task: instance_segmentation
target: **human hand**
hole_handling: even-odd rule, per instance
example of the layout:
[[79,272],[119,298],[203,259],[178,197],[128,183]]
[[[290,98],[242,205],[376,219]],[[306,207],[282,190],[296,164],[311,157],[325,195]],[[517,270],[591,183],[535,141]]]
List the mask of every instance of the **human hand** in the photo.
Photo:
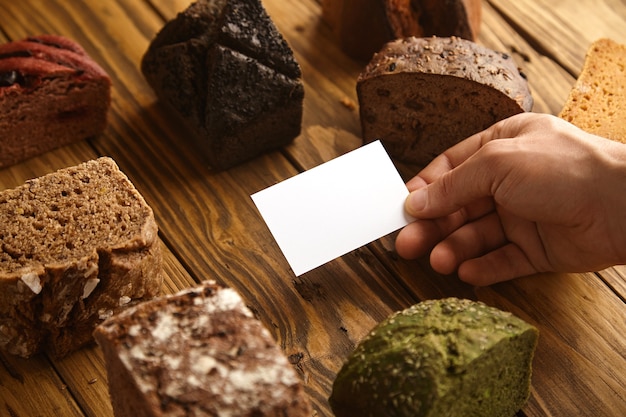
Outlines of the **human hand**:
[[567,272],[591,271],[626,262],[626,145],[589,134],[557,117],[542,114],[522,113],[502,121],[454,146],[440,155],[406,185],[411,192],[405,204],[407,213],[418,219],[401,230],[396,239],[396,250],[400,256],[411,260],[429,253],[431,265],[437,272],[448,274],[458,270],[459,279],[477,285],[486,285],[538,272],[552,271]]

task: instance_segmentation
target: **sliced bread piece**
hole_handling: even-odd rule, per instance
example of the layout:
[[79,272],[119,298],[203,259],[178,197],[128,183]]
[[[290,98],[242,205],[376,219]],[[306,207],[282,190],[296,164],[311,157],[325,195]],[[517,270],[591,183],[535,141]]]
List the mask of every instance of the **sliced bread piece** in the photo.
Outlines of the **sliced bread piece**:
[[70,143],[95,136],[103,132],[107,123],[107,115],[110,104],[111,81],[105,71],[73,40],[57,35],[40,35],[0,45],[0,167],[12,165],[29,158]]
[[23,186],[0,192],[0,349],[25,358],[44,349],[56,356],[62,356],[93,340],[92,333],[96,325],[119,309],[132,302],[150,298],[158,294],[162,284],[160,244],[157,227],[152,210],[111,158],[104,157],[27,181]]
[[357,87],[363,138],[366,143],[380,139],[391,156],[399,161],[424,166],[447,148],[507,117],[532,109],[533,100],[526,80],[510,55],[494,51],[470,41],[454,37],[448,38],[419,38],[411,37],[390,42],[374,57],[358,78]]
[[626,46],[609,39],[604,38],[593,42],[587,51],[582,70],[564,106],[558,116],[588,132],[620,142],[626,143],[626,90]]
[[212,281],[207,281],[198,286],[133,306],[109,319],[96,328],[94,335],[104,354],[107,368],[110,395],[116,416],[152,417],[171,416],[311,417],[312,410],[300,379],[265,327],[258,321],[233,289],[220,286]]

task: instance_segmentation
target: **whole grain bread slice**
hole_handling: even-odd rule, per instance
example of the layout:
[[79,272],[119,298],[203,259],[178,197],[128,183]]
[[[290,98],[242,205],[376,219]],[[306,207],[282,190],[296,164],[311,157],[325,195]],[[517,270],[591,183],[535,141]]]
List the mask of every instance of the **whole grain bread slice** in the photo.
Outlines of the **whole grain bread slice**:
[[153,211],[111,158],[104,157],[27,181],[23,186],[0,192],[0,349],[16,355],[28,357],[44,349],[56,356],[62,356],[93,340],[92,331],[96,325],[122,307],[137,300],[151,298],[159,293],[162,282],[161,267],[161,253]]
[[626,117],[626,45],[618,43],[610,39],[603,38],[595,41],[588,48],[581,73],[572,89],[564,106],[559,115],[562,118],[584,130],[597,135],[621,142],[626,143],[626,125],[624,121]]
[[511,56],[460,38],[419,38],[411,37],[390,42],[372,59],[357,80],[357,88],[363,137],[366,143],[380,139],[389,153],[394,159],[414,165],[423,166],[449,147],[507,117],[532,109],[533,101],[527,81],[518,68]]

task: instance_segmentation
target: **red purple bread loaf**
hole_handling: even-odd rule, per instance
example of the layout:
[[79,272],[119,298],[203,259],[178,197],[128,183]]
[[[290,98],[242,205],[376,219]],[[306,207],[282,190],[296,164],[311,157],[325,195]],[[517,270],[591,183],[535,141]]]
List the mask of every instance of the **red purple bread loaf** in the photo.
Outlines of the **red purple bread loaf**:
[[82,47],[72,40],[56,35],[40,35],[0,45],[0,133],[0,167],[8,166],[64,145],[99,134],[105,129],[110,101],[111,80],[105,71],[89,57]]

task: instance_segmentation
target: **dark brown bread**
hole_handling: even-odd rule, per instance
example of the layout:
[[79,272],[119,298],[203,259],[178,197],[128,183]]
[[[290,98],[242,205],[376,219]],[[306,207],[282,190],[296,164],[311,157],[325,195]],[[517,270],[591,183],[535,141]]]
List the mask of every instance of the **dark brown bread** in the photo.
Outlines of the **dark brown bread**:
[[445,37],[455,36],[474,41],[478,37],[482,14],[481,0],[322,0],[323,15],[337,37],[340,46],[345,53],[354,58],[367,61],[386,43],[399,38],[440,36]]
[[213,168],[226,169],[273,149],[286,145],[299,135],[301,127],[304,91],[299,67],[290,48],[267,14],[259,0],[199,0],[166,24],[153,40],[142,61],[142,72],[160,100],[174,109],[192,133],[194,142]]
[[151,417],[171,416],[310,417],[313,411],[297,374],[269,333],[245,305],[239,295],[232,289],[219,286],[210,280],[199,286],[133,306],[106,321],[95,329],[94,335],[104,354],[107,368],[110,395],[116,416]]
[[56,356],[62,356],[93,340],[92,335],[94,327],[126,304],[158,295],[162,283],[160,243],[152,210],[112,159],[105,157],[68,168],[29,181],[20,187],[0,192],[0,342],[0,349],[16,355],[27,357],[45,348]]
[[363,136],[365,143],[381,139],[390,155],[399,161],[424,166],[447,148],[503,119],[518,113],[532,110],[533,101],[527,81],[509,55],[494,51],[470,41],[458,38],[417,38],[413,37],[389,42],[372,60],[358,78],[357,87]]
[[105,129],[110,101],[111,82],[106,72],[90,58],[80,45],[69,39],[54,35],[42,35],[0,45],[0,133],[0,167],[12,165],[26,159],[67,144],[98,135]]

